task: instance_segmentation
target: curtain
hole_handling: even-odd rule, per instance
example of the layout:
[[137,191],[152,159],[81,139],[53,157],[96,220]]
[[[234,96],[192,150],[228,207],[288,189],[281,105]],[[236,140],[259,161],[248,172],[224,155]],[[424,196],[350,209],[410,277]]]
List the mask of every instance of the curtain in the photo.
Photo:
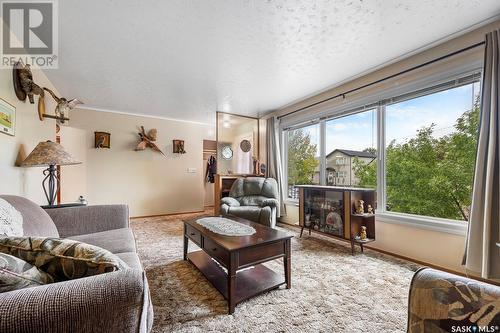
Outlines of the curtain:
[[286,188],[286,182],[285,182],[282,168],[280,144],[279,122],[276,117],[272,117],[267,120],[266,129],[266,143],[267,147],[266,152],[267,156],[267,177],[275,178],[278,184],[280,206],[278,212],[278,216],[286,216],[286,209],[284,203]]
[[473,272],[480,273],[482,278],[493,279],[500,279],[500,236],[500,166],[499,101],[500,87],[499,83],[500,77],[500,29],[487,34],[485,47],[484,68],[482,83],[482,92],[479,128],[479,135],[476,160],[476,168],[474,178],[471,212],[467,235],[464,262],[466,268]]

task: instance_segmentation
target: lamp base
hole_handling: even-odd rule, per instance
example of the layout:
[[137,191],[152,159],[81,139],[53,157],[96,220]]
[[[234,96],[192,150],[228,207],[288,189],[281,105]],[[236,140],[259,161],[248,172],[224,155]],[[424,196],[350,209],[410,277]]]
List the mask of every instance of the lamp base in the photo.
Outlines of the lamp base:
[[51,165],[42,172],[45,177],[42,182],[42,186],[47,200],[48,202],[48,206],[54,206],[60,186],[60,180],[57,174],[57,171],[55,165]]

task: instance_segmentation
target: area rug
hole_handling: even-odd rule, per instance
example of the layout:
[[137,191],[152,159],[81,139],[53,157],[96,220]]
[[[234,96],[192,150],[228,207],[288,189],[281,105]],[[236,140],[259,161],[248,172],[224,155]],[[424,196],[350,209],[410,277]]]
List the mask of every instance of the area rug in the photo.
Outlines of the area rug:
[[[318,235],[299,237],[297,229],[283,226],[278,228],[294,235],[292,242],[292,290],[281,288],[253,298],[237,305],[234,315],[227,315],[227,302],[193,265],[182,260],[183,242],[183,228],[182,219],[195,216],[191,214],[162,217],[136,219],[132,221],[140,256],[148,277],[155,314],[153,332],[378,332],[406,332],[407,300],[410,282],[417,265],[369,250],[352,256],[349,244]],[[283,271],[282,260],[277,260],[266,265],[278,271]],[[190,250],[195,248],[190,243]]]

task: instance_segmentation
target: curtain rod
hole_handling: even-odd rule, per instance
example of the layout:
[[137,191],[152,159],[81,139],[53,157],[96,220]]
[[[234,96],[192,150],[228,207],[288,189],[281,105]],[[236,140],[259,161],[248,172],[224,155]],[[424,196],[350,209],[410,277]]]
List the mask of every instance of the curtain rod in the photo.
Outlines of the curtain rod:
[[344,92],[336,95],[308,105],[298,109],[277,117],[279,119],[304,110],[331,100],[341,97],[345,98],[345,95],[349,94],[380,83],[393,78],[407,73],[421,68],[434,63],[456,55],[470,50],[485,44],[485,40],[453,52],[423,63],[407,69],[372,82]]

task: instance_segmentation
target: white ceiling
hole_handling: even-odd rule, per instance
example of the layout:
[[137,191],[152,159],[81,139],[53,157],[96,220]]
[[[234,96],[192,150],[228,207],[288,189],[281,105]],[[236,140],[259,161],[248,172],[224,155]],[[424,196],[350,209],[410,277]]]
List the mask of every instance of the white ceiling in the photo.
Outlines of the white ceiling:
[[59,70],[46,70],[49,78],[63,95],[70,98],[76,97],[84,101],[85,107],[211,123],[215,122],[215,110],[255,116],[280,107],[312,93],[326,88],[362,72],[491,17],[500,14],[500,0],[455,0],[451,1],[421,0],[311,0],[280,1],[247,0],[90,0],[59,0]]

